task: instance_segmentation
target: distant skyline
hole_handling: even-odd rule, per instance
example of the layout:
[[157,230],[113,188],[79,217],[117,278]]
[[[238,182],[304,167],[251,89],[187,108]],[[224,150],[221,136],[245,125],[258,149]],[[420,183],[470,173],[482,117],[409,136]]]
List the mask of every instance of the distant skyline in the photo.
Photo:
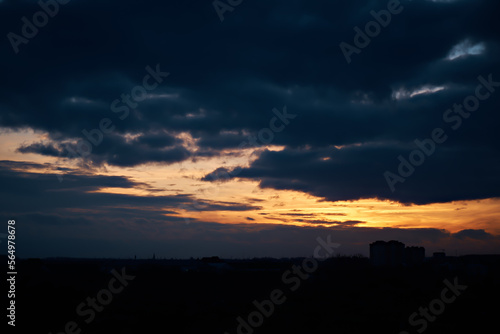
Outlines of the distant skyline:
[[0,26],[3,33],[0,100],[0,213],[4,220],[16,219],[19,257],[149,257],[185,258],[217,255],[224,258],[310,256],[317,237],[331,235],[341,254],[369,254],[369,244],[377,240],[398,240],[409,246],[425,246],[427,256],[444,248],[448,254],[500,254],[500,154],[498,126],[500,119],[500,2],[492,0],[438,0],[315,1],[295,0],[245,1],[224,11],[210,0],[162,1],[73,0],[64,4],[48,1],[0,0]]

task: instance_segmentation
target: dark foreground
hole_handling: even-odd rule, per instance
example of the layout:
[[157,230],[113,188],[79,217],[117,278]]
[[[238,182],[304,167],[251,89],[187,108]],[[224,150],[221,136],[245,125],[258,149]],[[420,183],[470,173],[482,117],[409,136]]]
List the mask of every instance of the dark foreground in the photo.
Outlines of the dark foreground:
[[121,260],[29,259],[19,261],[16,285],[16,328],[8,332],[33,333],[222,333],[350,333],[486,333],[496,321],[500,296],[500,256],[467,256],[426,261],[423,265],[407,268],[373,268],[365,258],[334,258],[317,262],[292,259],[219,260],[215,258],[200,260]]

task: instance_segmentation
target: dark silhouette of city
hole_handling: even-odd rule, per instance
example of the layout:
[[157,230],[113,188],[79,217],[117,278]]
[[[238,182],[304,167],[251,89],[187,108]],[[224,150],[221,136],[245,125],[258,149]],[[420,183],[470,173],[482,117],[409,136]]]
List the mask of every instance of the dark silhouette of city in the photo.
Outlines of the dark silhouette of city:
[[20,259],[17,292],[19,325],[18,329],[41,333],[144,333],[161,331],[167,333],[364,333],[459,333],[486,332],[497,312],[488,304],[500,297],[500,255],[480,255],[446,256],[442,251],[425,258],[425,249],[417,246],[407,247],[399,241],[387,241],[377,241],[369,245],[371,258],[335,254],[326,259],[284,258],[225,259],[211,255],[203,258],[170,259],[154,253],[149,259],[80,259],[69,258]]

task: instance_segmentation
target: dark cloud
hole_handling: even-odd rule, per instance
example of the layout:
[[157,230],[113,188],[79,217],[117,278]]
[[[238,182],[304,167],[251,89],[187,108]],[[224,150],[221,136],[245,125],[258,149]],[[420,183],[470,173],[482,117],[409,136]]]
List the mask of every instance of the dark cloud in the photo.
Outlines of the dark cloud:
[[[273,0],[238,7],[221,23],[210,1],[195,0],[178,3],[141,2],[129,0],[116,5],[109,1],[104,7],[99,1],[69,2],[27,45],[21,45],[19,54],[14,54],[7,39],[1,53],[4,60],[4,83],[0,92],[0,126],[11,129],[30,128],[49,133],[46,142],[25,143],[17,151],[81,159],[68,153],[79,139],[89,140],[81,131],[98,129],[102,120],[108,118],[113,128],[84,160],[87,165],[133,166],[151,163],[171,164],[189,159],[229,154],[269,125],[274,107],[287,106],[289,112],[298,115],[280,132],[274,134],[272,144],[286,146],[282,153],[264,153],[245,175],[262,180],[261,186],[304,191],[332,200],[375,197],[416,204],[498,196],[499,144],[496,125],[500,120],[497,110],[500,94],[495,91],[456,132],[443,119],[443,112],[474,92],[480,75],[500,81],[500,26],[495,14],[500,8],[497,1],[456,1],[452,2],[402,1],[403,11],[392,17],[390,24],[347,64],[339,47],[340,42],[354,43],[354,26],[362,27],[373,18],[369,11],[386,9],[387,1],[368,1],[358,4]],[[408,155],[414,148],[413,139],[425,139],[438,127],[444,128],[449,138],[425,164],[392,194],[382,175],[386,171],[396,172],[399,154]],[[155,69],[157,63],[161,71],[171,73],[145,99],[126,112],[113,112],[112,103],[143,83],[147,65]],[[3,2],[0,20],[3,31],[20,33],[22,17],[39,10],[35,2]],[[460,44],[479,47],[475,54],[450,60],[445,59]],[[290,157],[301,159],[300,166],[308,165],[308,172],[288,164],[286,178],[267,174],[283,171],[284,161]],[[188,151],[185,141],[178,138],[181,133],[191,134],[198,146],[196,153]],[[444,87],[442,91],[410,97],[411,93],[426,87]],[[332,161],[318,162],[318,155],[326,155],[335,145],[343,150],[333,150]],[[405,99],[394,99],[398,92]]]
[[[460,249],[462,253],[496,253],[500,246],[500,239],[482,230],[464,230],[453,234],[445,230],[430,228],[413,228],[405,229],[360,227],[361,221],[330,222],[322,221],[309,221],[310,227],[274,224],[222,224],[191,219],[189,225],[177,211],[178,207],[188,208],[193,205],[193,198],[188,195],[166,196],[141,196],[98,193],[92,192],[104,187],[147,189],[151,186],[122,177],[79,174],[73,171],[67,173],[65,182],[58,182],[51,166],[31,163],[0,161],[0,181],[3,186],[0,192],[3,202],[1,214],[23,224],[23,229],[19,237],[26,246],[19,250],[19,257],[69,256],[130,257],[134,255],[144,256],[153,252],[174,257],[202,256],[211,253],[225,257],[264,256],[309,256],[316,245],[318,237],[327,238],[342,245],[338,252],[345,254],[360,253],[368,255],[368,245],[375,240],[400,240],[408,245],[421,245],[425,247],[428,255],[444,247],[448,249]],[[226,202],[205,202],[205,207],[197,210],[225,210],[254,211],[261,208]],[[471,237],[476,242],[470,243]]]
[[241,168],[235,168],[231,169],[223,167],[222,167],[217,168],[217,169],[201,178],[202,181],[208,181],[223,182],[228,181],[234,177],[238,175],[241,170]]
[[34,153],[43,155],[48,156],[59,156],[62,154],[61,150],[57,148],[54,144],[50,143],[46,143],[39,142],[35,143],[22,145],[21,146],[17,148],[17,151],[21,153]]
[[130,141],[125,137],[113,134],[109,134],[105,140],[97,145],[93,145],[89,141],[85,145],[72,142],[54,143],[48,143],[38,142],[21,146],[16,150],[21,153],[37,153],[43,155],[69,159],[80,159],[93,165],[101,165],[106,164],[124,167],[133,166],[150,163],[162,163],[169,164],[182,161],[188,158],[191,154],[188,150],[181,146],[173,146],[174,143],[178,142],[174,137],[167,135],[163,136],[154,134],[150,135],[142,135]]
[[167,134],[161,134],[154,133],[150,134],[145,134],[138,137],[133,141],[139,145],[145,145],[150,148],[159,149],[170,146],[173,146],[177,141],[175,137]]
[[325,225],[344,226],[354,226],[362,224],[366,224],[366,222],[362,221],[351,221],[353,220],[345,221],[331,221],[313,220],[299,220],[302,222],[315,225]]
[[[78,215],[85,214],[87,218],[91,215],[97,218],[98,215],[105,216],[140,217],[165,214],[179,214],[181,209],[192,211],[247,211],[259,209],[259,206],[248,205],[232,202],[201,200],[196,199],[193,195],[183,194],[168,196],[153,194],[159,190],[147,184],[134,181],[126,177],[91,174],[83,174],[78,171],[71,171],[64,174],[63,183],[58,180],[56,171],[49,165],[28,164],[32,170],[37,168],[40,172],[28,172],[21,162],[0,161],[0,182],[3,186],[0,191],[3,199],[2,214],[12,217],[24,214],[38,213],[47,214],[58,214],[62,211],[72,215]],[[96,192],[105,188],[114,188],[143,190],[144,196],[100,192]],[[175,219],[182,220],[180,216]]]
[[480,230],[466,229],[468,230],[463,230],[453,234],[454,237],[459,239],[463,239],[467,238],[479,240],[489,240],[494,239],[493,235],[481,229]]
[[[225,175],[220,179],[229,180],[234,173],[239,178],[246,178],[260,181],[260,187],[274,189],[303,191],[330,201],[353,200],[368,198],[397,201],[408,204],[414,203],[419,204],[500,197],[500,185],[497,172],[500,166],[495,150],[482,148],[480,155],[474,147],[464,147],[459,150],[455,147],[438,148],[436,153],[427,159],[423,165],[416,168],[414,173],[402,184],[398,184],[395,192],[390,191],[383,174],[390,167],[396,174],[399,162],[396,157],[405,151],[382,145],[366,145],[332,150],[291,149],[279,152],[273,151],[265,151],[248,168],[244,168],[237,173],[221,169],[205,176],[203,180],[212,181],[212,175]],[[411,152],[411,147],[407,152]]]

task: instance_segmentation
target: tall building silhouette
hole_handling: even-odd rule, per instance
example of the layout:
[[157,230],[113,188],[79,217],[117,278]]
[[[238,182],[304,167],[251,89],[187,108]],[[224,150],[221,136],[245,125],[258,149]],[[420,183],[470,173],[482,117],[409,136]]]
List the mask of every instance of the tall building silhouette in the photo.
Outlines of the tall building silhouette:
[[394,267],[404,265],[415,265],[423,263],[425,258],[425,249],[422,247],[405,247],[405,244],[398,241],[392,240],[387,242],[383,241],[377,241],[370,244],[370,261],[373,266],[385,266]]

